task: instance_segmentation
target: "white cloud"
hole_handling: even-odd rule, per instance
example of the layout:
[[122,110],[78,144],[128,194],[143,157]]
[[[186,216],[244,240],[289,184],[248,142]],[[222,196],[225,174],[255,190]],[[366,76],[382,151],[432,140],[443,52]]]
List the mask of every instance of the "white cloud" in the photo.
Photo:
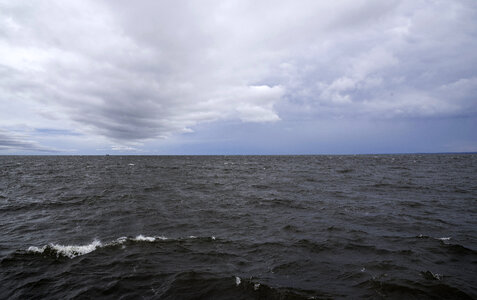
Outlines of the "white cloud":
[[476,7],[470,1],[340,1],[336,2],[310,1],[240,1],[162,2],[141,0],[137,1],[71,1],[1,2],[0,15],[0,128],[59,128],[84,134],[78,138],[95,137],[98,142],[105,138],[123,147],[134,147],[135,143],[193,131],[198,124],[238,119],[244,122],[264,122],[285,121],[293,111],[300,118],[361,115],[366,118],[398,118],[402,116],[428,117],[476,113],[475,86],[477,55]]

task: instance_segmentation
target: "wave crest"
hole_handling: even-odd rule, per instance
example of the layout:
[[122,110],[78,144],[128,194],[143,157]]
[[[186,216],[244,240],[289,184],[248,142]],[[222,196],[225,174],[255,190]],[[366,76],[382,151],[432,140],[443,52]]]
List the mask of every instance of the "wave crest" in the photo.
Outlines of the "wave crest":
[[65,245],[54,244],[46,245],[40,248],[33,246],[29,247],[27,251],[37,253],[56,253],[57,256],[63,256],[67,257],[72,258],[92,252],[98,248],[103,246],[101,242],[95,239],[93,242],[87,245],[69,245],[63,246]]
[[[63,245],[52,243],[45,245],[41,247],[34,246],[30,246],[26,251],[27,253],[40,254],[55,255],[58,257],[64,257],[73,258],[90,253],[100,248],[111,247],[128,243],[141,243],[145,242],[149,243],[158,242],[169,240],[169,238],[162,236],[145,236],[141,234],[135,237],[120,237],[113,241],[108,243],[104,244],[100,241],[96,239],[89,244],[85,245]],[[198,239],[194,236],[190,236],[187,238],[181,238],[177,240],[192,239]],[[207,238],[207,239],[212,241],[216,239],[214,236]]]

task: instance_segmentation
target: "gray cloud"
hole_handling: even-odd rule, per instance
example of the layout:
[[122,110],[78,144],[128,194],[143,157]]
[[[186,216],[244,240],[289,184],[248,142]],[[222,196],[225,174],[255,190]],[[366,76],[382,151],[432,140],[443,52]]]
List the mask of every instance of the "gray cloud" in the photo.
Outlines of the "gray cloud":
[[28,139],[28,138],[22,135],[17,134],[3,130],[0,130],[0,151],[23,151],[46,152],[55,152],[57,150],[42,146],[36,142]]
[[3,107],[11,106],[0,116],[10,128],[19,122],[35,122],[33,126],[44,127],[59,126],[90,136],[101,136],[125,145],[191,131],[197,124],[225,120],[240,120],[244,122],[272,122],[294,118],[318,118],[360,116],[367,118],[388,118],[473,115],[477,114],[476,87],[477,44],[476,7],[472,1],[342,1],[330,3],[318,1],[194,1],[163,2],[142,0],[138,1],[71,1],[25,2],[19,1],[3,4],[0,13],[0,100]]

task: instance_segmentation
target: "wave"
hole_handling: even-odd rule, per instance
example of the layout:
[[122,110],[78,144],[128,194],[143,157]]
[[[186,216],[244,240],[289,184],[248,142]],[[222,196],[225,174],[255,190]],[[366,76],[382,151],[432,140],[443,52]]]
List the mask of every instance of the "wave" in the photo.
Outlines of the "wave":
[[403,299],[407,298],[420,299],[472,299],[471,295],[467,294],[462,290],[449,284],[444,283],[441,281],[442,275],[428,271],[420,273],[422,276],[431,282],[423,283],[411,280],[394,280],[390,279],[386,280],[374,279],[367,280],[356,285],[357,286],[364,287],[372,293],[364,295],[364,297],[369,298],[376,295],[376,293],[382,298],[390,298]]
[[103,246],[101,242],[95,239],[93,242],[87,245],[65,245],[67,246],[56,244],[52,244],[46,245],[40,248],[39,247],[31,246],[28,248],[27,252],[38,253],[44,253],[51,254],[55,253],[58,256],[63,256],[71,258],[82,255],[90,253],[98,248]]
[[34,201],[10,201],[0,207],[0,212],[11,213],[17,211],[27,210],[28,211],[36,211],[46,209],[53,209],[70,208],[73,206],[82,205],[90,203],[93,203],[99,199],[100,199],[100,195],[91,195],[87,196],[75,195],[70,196],[62,196],[55,200],[53,200],[38,198]]
[[335,172],[343,174],[350,173],[354,171],[353,169],[340,169],[342,170],[338,170]]
[[415,236],[415,238],[422,239],[432,239],[439,240],[445,242],[451,240],[451,237],[433,237],[421,234],[417,236]]
[[[73,258],[87,254],[101,248],[112,247],[125,244],[126,243],[139,243],[143,242],[150,243],[174,240],[163,236],[145,236],[141,234],[135,237],[120,237],[108,243],[103,244],[102,242],[96,239],[89,244],[83,245],[63,245],[52,243],[41,247],[31,246],[26,250],[27,253],[38,254],[44,254],[59,257]],[[195,239],[215,241],[217,237],[213,236],[209,237],[204,237],[188,236],[190,237],[175,239],[176,240],[180,240]]]
[[255,278],[242,278],[238,276],[217,276],[217,274],[190,271],[178,273],[174,275],[172,280],[164,285],[162,291],[158,291],[154,296],[163,299],[313,299],[330,296],[316,291],[311,291],[287,287],[282,287],[272,286],[259,281]]
[[443,246],[450,251],[456,253],[456,254],[475,255],[477,254],[477,252],[475,249],[466,247],[466,246],[459,244],[454,244],[449,241],[453,238],[451,237],[433,237],[420,234],[414,238],[423,239],[429,239],[436,240],[440,241],[441,245]]
[[429,271],[424,271],[420,273],[425,279],[432,280],[441,280],[443,277],[443,275],[438,273],[436,273]]
[[136,241],[142,241],[153,242],[161,240],[168,240],[168,238],[163,236],[158,236],[152,237],[140,235],[131,240]]

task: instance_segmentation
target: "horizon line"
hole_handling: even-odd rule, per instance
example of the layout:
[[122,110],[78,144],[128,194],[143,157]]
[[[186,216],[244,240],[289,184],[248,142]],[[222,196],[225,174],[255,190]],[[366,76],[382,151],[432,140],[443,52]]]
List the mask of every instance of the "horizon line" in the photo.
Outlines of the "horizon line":
[[305,154],[116,154],[112,153],[98,154],[0,154],[0,156],[356,156],[379,155],[428,155],[451,154],[477,154],[477,151],[465,151],[463,152],[399,152],[363,153],[344,153],[340,154],[336,153],[327,153]]

